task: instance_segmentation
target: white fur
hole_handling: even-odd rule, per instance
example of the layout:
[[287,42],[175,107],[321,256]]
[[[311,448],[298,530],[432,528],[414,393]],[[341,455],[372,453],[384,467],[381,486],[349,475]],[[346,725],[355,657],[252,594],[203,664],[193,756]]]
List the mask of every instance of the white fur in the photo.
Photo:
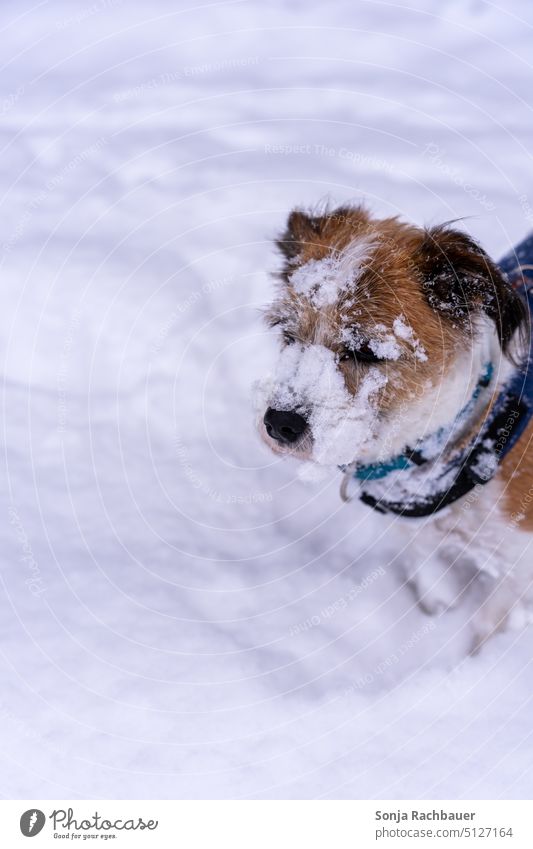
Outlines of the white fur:
[[378,369],[369,369],[355,398],[347,391],[334,354],[331,350],[320,344],[302,345],[294,343],[281,352],[272,383],[269,405],[277,409],[301,410],[306,414],[313,437],[312,458],[315,462],[326,465],[350,464],[362,446],[374,438],[372,423],[376,421],[375,399],[378,391],[386,381],[385,375]]
[[521,625],[528,620],[530,607],[533,600],[532,535],[517,529],[504,514],[500,506],[503,490],[502,485],[496,478],[488,483],[475,489],[461,500],[434,517],[418,520],[403,520],[396,525],[405,540],[405,554],[402,564],[406,581],[411,586],[422,609],[431,614],[440,613],[465,601],[469,601],[465,608],[470,613],[471,647],[476,652],[493,633],[510,626]]
[[[408,400],[399,413],[388,419],[381,421],[370,444],[363,446],[356,459],[364,463],[384,461],[402,452],[408,443],[412,446],[415,442],[427,437],[452,423],[457,415],[467,404],[472,395],[487,362],[492,362],[496,370],[496,380],[504,382],[512,367],[502,356],[496,333],[489,320],[482,322],[479,334],[471,350],[460,355],[451,363],[442,379],[432,385],[427,382],[420,386],[419,397]],[[494,390],[492,386],[479,396],[477,405],[472,414],[474,420],[479,410],[485,406],[487,395]]]

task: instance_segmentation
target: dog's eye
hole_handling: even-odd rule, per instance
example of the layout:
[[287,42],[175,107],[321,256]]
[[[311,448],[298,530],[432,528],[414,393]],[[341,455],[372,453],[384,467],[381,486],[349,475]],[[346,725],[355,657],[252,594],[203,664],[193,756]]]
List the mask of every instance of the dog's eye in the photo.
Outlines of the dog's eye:
[[369,345],[365,343],[354,349],[344,349],[339,355],[339,361],[342,362],[353,360],[364,363],[375,363],[382,362],[382,358],[376,355]]
[[294,336],[290,333],[284,330],[283,335],[283,340],[286,345],[290,345],[294,343],[296,341]]

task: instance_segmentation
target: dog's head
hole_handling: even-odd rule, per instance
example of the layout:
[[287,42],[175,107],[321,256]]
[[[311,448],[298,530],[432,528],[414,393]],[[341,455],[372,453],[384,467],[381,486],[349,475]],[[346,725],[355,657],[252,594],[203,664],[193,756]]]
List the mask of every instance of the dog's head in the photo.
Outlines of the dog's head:
[[478,377],[472,351],[479,340],[491,334],[498,349],[507,353],[512,338],[525,319],[524,304],[487,255],[469,236],[447,225],[424,230],[392,218],[376,220],[360,207],[344,207],[315,216],[294,210],[278,243],[284,259],[279,295],[267,314],[268,323],[280,331],[281,353],[260,426],[264,440],[274,451],[324,463],[346,464],[356,460],[378,460],[422,436],[429,423],[445,422],[456,413],[468,389],[468,379]]

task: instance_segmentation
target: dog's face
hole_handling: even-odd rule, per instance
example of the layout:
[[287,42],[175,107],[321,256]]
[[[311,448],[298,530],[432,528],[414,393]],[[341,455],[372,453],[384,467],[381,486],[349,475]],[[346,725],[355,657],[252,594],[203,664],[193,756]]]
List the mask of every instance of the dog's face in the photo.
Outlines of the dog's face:
[[268,323],[280,331],[281,353],[269,390],[260,429],[271,450],[326,464],[347,464],[353,461],[383,459],[424,434],[430,404],[432,421],[446,421],[458,411],[449,408],[466,393],[469,379],[478,377],[472,362],[473,345],[486,325],[493,326],[493,334],[504,350],[524,316],[523,304],[485,253],[467,236],[446,226],[425,230],[392,219],[376,220],[361,208],[342,208],[316,217],[295,210],[278,245],[284,256],[279,295],[267,314]]

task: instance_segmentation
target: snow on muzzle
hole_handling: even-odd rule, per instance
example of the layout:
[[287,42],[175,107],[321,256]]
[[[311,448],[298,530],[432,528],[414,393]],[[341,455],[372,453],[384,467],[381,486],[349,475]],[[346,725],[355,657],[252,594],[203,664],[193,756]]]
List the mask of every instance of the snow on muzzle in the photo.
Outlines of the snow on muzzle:
[[373,437],[377,420],[376,405],[377,393],[386,381],[386,377],[376,368],[371,368],[366,371],[355,396],[348,392],[334,353],[329,349],[319,344],[304,346],[293,343],[281,352],[275,372],[263,385],[263,393],[268,399],[266,405],[274,410],[295,413],[307,420],[312,438],[312,458],[315,462],[326,465],[348,464],[356,458],[362,445]]

